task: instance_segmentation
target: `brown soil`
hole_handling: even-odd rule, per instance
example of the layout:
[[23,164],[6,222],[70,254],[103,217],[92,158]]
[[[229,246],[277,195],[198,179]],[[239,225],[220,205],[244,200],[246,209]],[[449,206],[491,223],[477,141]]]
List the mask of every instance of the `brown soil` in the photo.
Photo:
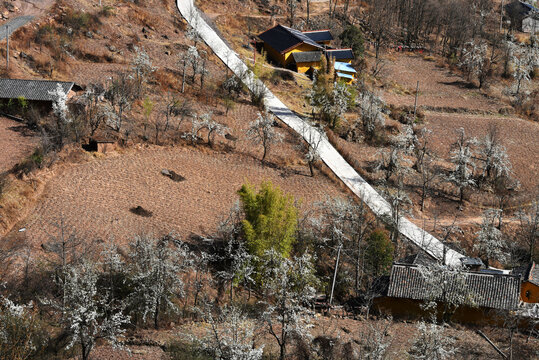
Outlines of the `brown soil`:
[[[306,168],[275,167],[263,166],[260,161],[249,156],[217,152],[206,149],[187,148],[153,148],[129,152],[120,156],[112,156],[71,167],[49,181],[42,200],[36,205],[31,214],[19,227],[26,227],[26,235],[31,245],[38,246],[56,232],[54,225],[63,217],[67,226],[81,238],[107,240],[112,234],[120,243],[130,239],[137,233],[150,233],[156,235],[175,232],[186,238],[189,234],[209,235],[215,231],[220,218],[224,217],[237,199],[236,192],[246,181],[256,185],[265,180],[269,180],[300,200],[304,208],[317,201],[343,194],[331,181],[322,175],[308,177]],[[181,182],[174,182],[160,173],[164,169],[169,169],[181,174],[187,179]],[[141,217],[128,210],[138,206],[151,212],[152,217]]]
[[38,142],[38,139],[32,131],[22,124],[12,120],[0,116],[0,173],[7,171],[33,151]]

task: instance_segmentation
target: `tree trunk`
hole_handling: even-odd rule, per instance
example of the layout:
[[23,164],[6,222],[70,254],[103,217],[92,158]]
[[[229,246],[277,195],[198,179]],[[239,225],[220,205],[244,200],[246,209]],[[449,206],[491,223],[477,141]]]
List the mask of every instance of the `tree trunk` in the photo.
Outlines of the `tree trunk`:
[[156,301],[156,306],[154,314],[154,326],[157,331],[158,328],[158,323],[159,305],[159,300]]

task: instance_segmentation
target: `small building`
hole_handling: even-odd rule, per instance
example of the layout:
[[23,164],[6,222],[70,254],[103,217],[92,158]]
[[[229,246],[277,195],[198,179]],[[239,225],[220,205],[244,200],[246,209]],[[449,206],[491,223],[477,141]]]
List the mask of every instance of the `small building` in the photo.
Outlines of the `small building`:
[[316,70],[320,69],[321,65],[322,51],[309,51],[307,52],[294,52],[292,55],[294,62],[296,66],[296,71],[299,73],[304,73],[311,72],[316,69]]
[[511,24],[511,28],[521,31],[526,32],[530,32],[535,29],[537,32],[537,24],[539,17],[539,9],[530,4],[520,1],[514,1],[509,3],[504,6],[505,14],[506,18],[510,19]]
[[283,67],[296,67],[292,54],[298,52],[306,52],[321,51],[325,48],[300,31],[279,24],[260,34],[258,36],[263,42],[263,46],[268,56]]
[[330,45],[331,41],[335,39],[333,37],[329,30],[325,29],[327,30],[322,30],[304,31],[303,34],[304,34],[312,40],[317,43],[321,45]]
[[336,62],[341,62],[352,63],[355,57],[351,48],[347,48],[345,49],[327,49],[326,51],[326,55],[328,58],[334,58]]
[[513,274],[520,276],[522,282],[521,285],[520,297],[521,301],[528,303],[539,303],[539,267],[534,261],[532,263],[526,266],[518,268],[513,271]]
[[355,79],[355,78],[357,72],[351,65],[351,64],[344,62],[337,62],[337,60],[334,64],[335,73],[337,80],[345,82],[347,84],[351,84]]
[[[388,285],[383,295],[375,300],[375,307],[382,312],[389,312],[398,317],[417,317],[426,315],[420,305],[426,301],[435,301],[442,305],[444,300],[461,294],[463,285],[468,289],[470,296],[470,304],[466,306],[460,306],[453,316],[454,320],[466,323],[487,323],[496,324],[500,321],[496,314],[501,311],[510,311],[518,308],[520,293],[520,280],[518,276],[499,273],[460,271],[445,270],[441,274],[439,285],[426,278],[428,274],[421,265],[395,263],[392,267]],[[433,286],[441,286],[443,282],[443,298],[432,299],[432,294],[442,293]]]
[[486,267],[480,258],[464,257],[463,256],[460,260],[463,267],[464,268],[471,271],[479,271],[483,268]]
[[527,33],[534,34],[539,33],[539,13],[536,13],[538,14],[528,16],[523,19],[522,22],[522,32]]
[[0,79],[0,100],[24,98],[28,101],[45,102],[52,102],[55,98],[49,93],[56,90],[58,85],[60,85],[69,98],[75,95],[75,91],[80,90],[81,89],[72,82],[68,82],[44,80],[18,79]]

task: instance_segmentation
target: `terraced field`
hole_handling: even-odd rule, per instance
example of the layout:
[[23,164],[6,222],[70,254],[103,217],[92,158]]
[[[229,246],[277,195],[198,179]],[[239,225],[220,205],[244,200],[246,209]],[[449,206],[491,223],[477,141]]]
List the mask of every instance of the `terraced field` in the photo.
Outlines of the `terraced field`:
[[[220,218],[226,215],[237,199],[236,192],[245,181],[256,185],[265,180],[270,180],[302,202],[304,208],[317,201],[343,194],[336,185],[323,175],[312,177],[286,169],[265,167],[253,157],[188,148],[156,148],[136,151],[75,166],[66,170],[49,181],[43,197],[23,224],[29,242],[36,247],[58,232],[55,226],[63,218],[69,232],[73,232],[80,238],[91,240],[99,239],[106,240],[112,235],[122,243],[138,233],[149,233],[157,235],[174,231],[186,238],[190,234],[208,235],[215,231]],[[169,169],[186,178],[186,181],[176,182],[161,174],[162,169]],[[138,206],[150,212],[153,216],[145,217],[131,213],[130,209]]]

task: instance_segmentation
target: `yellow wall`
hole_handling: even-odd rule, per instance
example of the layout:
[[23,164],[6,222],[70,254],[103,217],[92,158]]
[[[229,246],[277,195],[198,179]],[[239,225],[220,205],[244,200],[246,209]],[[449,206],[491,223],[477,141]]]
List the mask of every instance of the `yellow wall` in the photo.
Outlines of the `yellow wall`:
[[293,58],[291,55],[292,53],[297,52],[317,51],[319,49],[311,45],[307,44],[301,44],[301,45],[289,51],[284,54],[285,64],[286,65],[291,64],[289,63],[293,62]]
[[275,50],[265,43],[264,44],[264,48],[269,58],[273,59],[276,62],[283,66],[285,65],[285,60],[284,56]]
[[305,73],[312,67],[316,69],[320,69],[321,62],[301,62],[301,63],[297,63],[297,72],[300,73]]
[[[527,281],[524,281],[521,285],[521,299],[523,302],[532,303],[539,303],[539,287]],[[529,290],[529,295],[527,298],[526,294]]]

